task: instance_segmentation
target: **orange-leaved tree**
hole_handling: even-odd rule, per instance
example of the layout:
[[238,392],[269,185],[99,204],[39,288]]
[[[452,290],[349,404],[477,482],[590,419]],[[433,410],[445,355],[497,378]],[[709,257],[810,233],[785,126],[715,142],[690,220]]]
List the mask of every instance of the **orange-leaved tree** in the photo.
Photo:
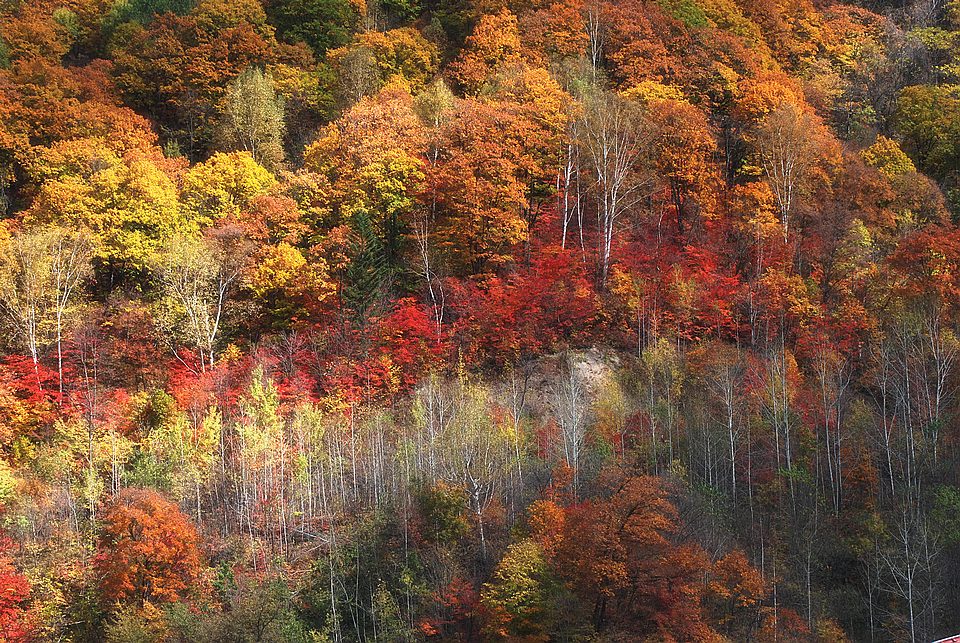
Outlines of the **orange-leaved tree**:
[[570,508],[563,524],[563,535],[554,560],[555,568],[573,591],[586,601],[592,602],[594,626],[599,630],[609,629],[656,640],[717,640],[719,636],[706,620],[703,605],[703,577],[709,565],[704,551],[696,544],[678,544],[675,540],[679,527],[677,512],[658,479],[647,476],[627,478],[609,498],[592,500]]
[[154,491],[139,489],[129,489],[122,492],[104,513],[102,530],[94,563],[103,597],[110,601],[133,602],[137,603],[178,601],[186,597],[195,589],[200,577],[201,559],[198,547],[199,537],[195,527],[176,505]]

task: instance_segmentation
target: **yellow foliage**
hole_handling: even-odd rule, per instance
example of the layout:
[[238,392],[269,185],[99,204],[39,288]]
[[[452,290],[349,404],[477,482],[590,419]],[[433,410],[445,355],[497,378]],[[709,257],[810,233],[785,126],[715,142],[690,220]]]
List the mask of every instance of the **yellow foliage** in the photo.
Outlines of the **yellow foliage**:
[[216,153],[205,162],[197,164],[184,173],[182,181],[181,199],[186,209],[202,225],[208,225],[225,217],[236,217],[258,197],[269,193],[277,184],[276,178],[265,168],[256,162],[248,152]]
[[623,97],[643,103],[646,103],[653,100],[666,100],[683,101],[685,100],[682,90],[676,86],[664,84],[654,80],[644,80],[622,93]]
[[886,176],[891,178],[897,176],[916,172],[916,168],[912,161],[902,150],[897,142],[879,134],[874,144],[860,152],[861,157],[867,165],[874,167]]
[[[38,166],[41,173],[62,174],[44,182],[25,217],[27,224],[44,224],[49,223],[90,230],[98,241],[96,256],[102,260],[121,264],[134,270],[144,270],[151,264],[155,255],[166,240],[176,234],[190,233],[196,230],[194,223],[185,217],[179,206],[176,189],[172,179],[148,158],[128,157],[121,160],[105,154],[95,163],[89,163],[86,173],[80,165],[90,160],[80,156],[52,154],[53,163]],[[80,173],[66,173],[78,169]]]

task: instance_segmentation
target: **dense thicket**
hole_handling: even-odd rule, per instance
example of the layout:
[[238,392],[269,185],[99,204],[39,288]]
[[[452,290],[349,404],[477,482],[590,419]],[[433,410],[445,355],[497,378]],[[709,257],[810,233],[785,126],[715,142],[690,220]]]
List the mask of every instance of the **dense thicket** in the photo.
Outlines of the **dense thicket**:
[[14,641],[398,641],[405,640],[650,641],[927,640],[960,630],[960,398],[960,229],[960,3],[946,2],[847,4],[826,0],[125,0],[0,1],[0,255],[0,639]]

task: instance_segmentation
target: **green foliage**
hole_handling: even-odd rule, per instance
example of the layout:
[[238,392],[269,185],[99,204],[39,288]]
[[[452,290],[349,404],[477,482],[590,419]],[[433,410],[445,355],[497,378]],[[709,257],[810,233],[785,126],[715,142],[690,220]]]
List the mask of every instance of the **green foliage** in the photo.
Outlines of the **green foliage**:
[[219,138],[225,149],[247,151],[254,161],[270,168],[275,168],[282,162],[284,155],[282,142],[284,129],[284,100],[276,94],[273,76],[269,71],[265,73],[258,68],[252,67],[245,70],[228,85],[219,128]]
[[695,0],[658,0],[658,3],[663,11],[668,15],[684,23],[687,27],[696,28],[707,27],[709,23],[706,14],[703,9],[699,6]]
[[933,490],[933,508],[931,514],[934,523],[944,546],[950,546],[960,544],[960,491],[957,487],[946,485],[937,485]]
[[423,10],[422,4],[421,0],[381,0],[380,5],[392,18],[396,23],[408,23],[417,19]]
[[15,497],[16,488],[17,484],[17,480],[13,470],[5,459],[0,458],[0,508],[7,507]]
[[377,587],[371,605],[371,610],[374,621],[374,629],[379,637],[392,641],[416,641],[414,630],[403,619],[397,599],[388,589],[382,580]]
[[107,643],[155,643],[158,634],[155,627],[144,617],[138,608],[128,607],[120,610],[107,625],[105,629],[105,639]]
[[331,623],[350,624],[360,640],[371,639],[378,627],[386,627],[398,641],[415,640],[406,624],[413,620],[430,594],[424,579],[425,569],[415,551],[404,545],[404,527],[387,516],[374,514],[366,517],[349,533],[338,533],[336,537],[340,544],[327,556],[317,560],[302,591],[302,617],[308,626],[321,631],[330,627]]
[[191,605],[185,603],[177,602],[163,605],[163,622],[170,637],[182,641],[196,640],[200,634],[202,616],[196,613]]
[[245,395],[241,399],[239,403],[242,418],[236,429],[241,441],[241,456],[244,462],[254,468],[263,466],[274,459],[283,436],[283,419],[279,412],[279,396],[274,382],[267,376],[262,367],[257,367],[252,374],[250,384]]
[[270,4],[268,10],[272,22],[276,25],[278,34],[281,38],[289,42],[304,42],[310,47],[318,58],[322,58],[327,50],[346,44],[358,23],[359,17],[352,3],[347,0],[279,0]]
[[10,56],[10,52],[9,47],[1,35],[0,37],[0,69],[8,69],[11,63]]
[[444,484],[440,484],[430,487],[421,488],[416,497],[422,525],[423,537],[429,542],[446,547],[455,547],[468,532],[470,527],[465,515],[467,501],[463,491]]
[[205,618],[199,628],[198,640],[225,641],[240,643],[307,643],[312,640],[297,616],[291,591],[286,578],[274,576],[261,581],[251,579],[242,581],[230,597],[228,610]]
[[195,4],[195,0],[117,0],[110,9],[109,13],[104,18],[105,25],[109,29],[126,22],[135,22],[141,24],[148,24],[156,15],[169,12],[178,15],[186,15],[192,10]]
[[904,137],[909,150],[917,161],[921,169],[942,180],[954,175],[960,168],[960,95],[956,86],[917,85],[906,88],[900,92],[895,119],[898,130]]
[[54,10],[52,15],[53,21],[61,27],[73,40],[77,40],[82,34],[82,28],[77,13],[65,7],[61,7]]
[[454,51],[456,47],[462,44],[469,34],[474,25],[476,15],[472,3],[468,0],[426,0],[432,20],[429,30],[434,37],[449,44],[451,50],[448,55]]
[[214,460],[214,454],[220,440],[222,420],[217,408],[210,409],[197,426],[192,426],[187,416],[177,408],[174,399],[163,391],[156,391],[151,395],[142,414],[147,426],[144,450],[134,468],[152,487],[174,490],[179,496],[190,496],[208,476]]
[[509,546],[494,571],[491,580],[483,586],[480,602],[491,615],[485,627],[486,634],[498,639],[515,640],[520,639],[547,640],[558,617],[555,611],[559,605],[555,602],[562,587],[550,570],[542,548],[534,540],[523,540]]
[[387,253],[382,241],[375,231],[369,215],[363,210],[354,213],[351,224],[352,231],[349,250],[350,261],[346,271],[346,285],[343,292],[344,302],[354,314],[356,320],[361,321],[367,318],[373,308],[383,296],[385,291],[389,286],[391,271]]

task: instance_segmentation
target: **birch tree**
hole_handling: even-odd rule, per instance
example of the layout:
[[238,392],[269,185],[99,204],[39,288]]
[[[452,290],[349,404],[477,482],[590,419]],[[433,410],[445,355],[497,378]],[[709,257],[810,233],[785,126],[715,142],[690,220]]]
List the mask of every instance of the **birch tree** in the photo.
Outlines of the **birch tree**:
[[581,466],[587,439],[589,399],[585,388],[575,370],[568,363],[562,370],[553,392],[554,409],[560,434],[560,444],[562,457],[573,473],[572,485],[575,498],[579,492]]
[[795,105],[788,103],[766,116],[758,127],[757,136],[761,164],[768,183],[774,193],[785,241],[789,235],[791,217],[800,188],[817,160],[819,143],[815,134],[819,125],[812,116]]
[[55,343],[57,352],[59,392],[63,393],[63,337],[79,287],[92,273],[90,261],[93,250],[92,238],[86,233],[53,226],[19,232],[7,239],[0,261],[0,305],[21,344],[30,355],[40,388],[39,363],[41,351],[51,342]]
[[214,366],[225,313],[229,299],[236,289],[241,275],[247,264],[251,251],[251,245],[238,228],[224,227],[209,232],[205,238],[176,237],[167,244],[160,263],[158,273],[165,296],[162,319],[172,330],[179,328],[182,336],[199,352],[202,371]]
[[609,92],[599,92],[584,99],[584,109],[577,128],[577,138],[581,153],[593,182],[592,188],[596,201],[598,229],[597,247],[599,280],[605,286],[610,270],[614,239],[624,217],[644,198],[648,195],[653,183],[645,155],[650,151],[653,134],[638,105]]

